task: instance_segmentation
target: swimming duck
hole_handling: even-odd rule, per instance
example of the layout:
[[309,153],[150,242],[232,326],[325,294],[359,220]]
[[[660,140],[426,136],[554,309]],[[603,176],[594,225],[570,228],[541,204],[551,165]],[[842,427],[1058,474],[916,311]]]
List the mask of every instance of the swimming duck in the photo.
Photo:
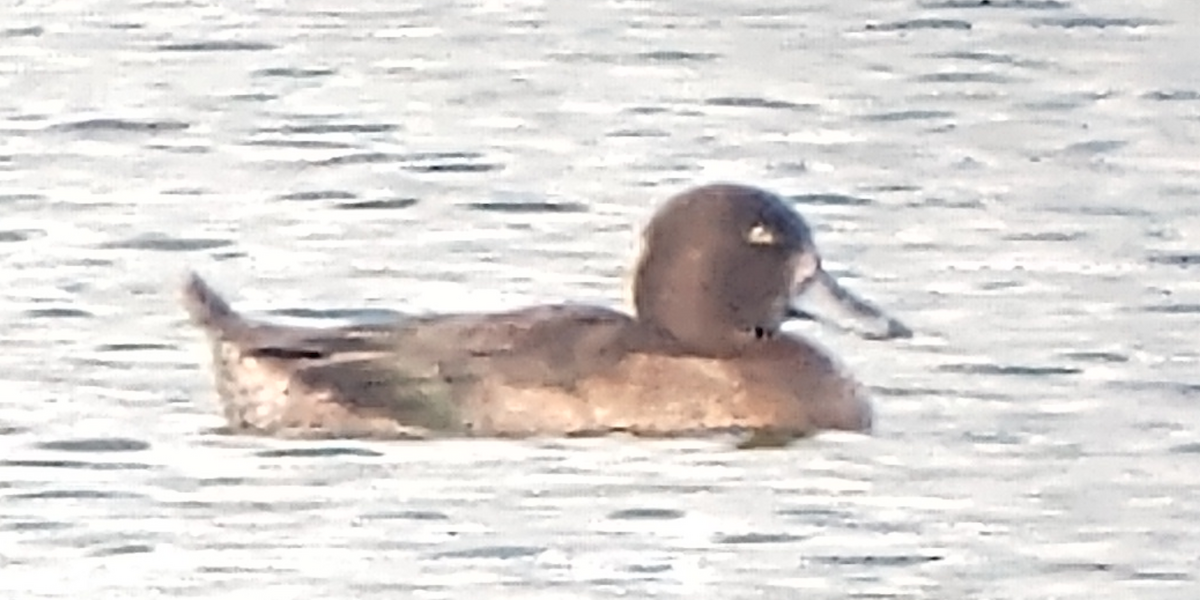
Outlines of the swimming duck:
[[183,285],[183,302],[191,318],[211,342],[218,391],[229,431],[282,436],[418,438],[445,436],[582,436],[623,432],[646,436],[681,436],[731,431],[800,437],[823,429],[870,430],[873,411],[864,389],[830,355],[806,339],[780,331],[785,320],[800,318],[826,320],[796,301],[821,297],[866,336],[885,339],[910,336],[908,328],[846,290],[824,271],[810,230],[803,218],[775,194],[745,185],[715,184],[693,188],[668,199],[647,224],[633,284],[633,314],[603,307],[573,304],[544,305],[497,313],[409,316],[390,323],[333,327],[298,327],[260,322],[241,316],[195,273]]

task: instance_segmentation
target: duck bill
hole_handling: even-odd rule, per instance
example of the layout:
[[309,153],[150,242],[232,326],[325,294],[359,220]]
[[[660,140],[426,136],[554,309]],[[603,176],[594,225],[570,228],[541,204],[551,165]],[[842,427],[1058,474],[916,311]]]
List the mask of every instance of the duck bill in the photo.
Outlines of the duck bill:
[[788,318],[810,320],[839,329],[853,332],[867,339],[885,340],[912,337],[912,331],[901,323],[867,301],[858,297],[843,287],[831,276],[819,267],[807,279],[793,299],[787,313]]

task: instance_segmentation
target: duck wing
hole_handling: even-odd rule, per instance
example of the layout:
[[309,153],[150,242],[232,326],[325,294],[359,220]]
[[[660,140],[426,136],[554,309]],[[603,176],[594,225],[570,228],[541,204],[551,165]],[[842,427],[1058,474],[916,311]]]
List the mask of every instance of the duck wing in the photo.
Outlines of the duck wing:
[[393,323],[326,328],[288,326],[255,322],[239,314],[200,277],[192,274],[183,287],[183,302],[193,322],[206,332],[212,345],[218,392],[231,429],[265,432],[309,431],[341,436],[381,435],[422,437],[436,433],[464,433],[471,423],[470,400],[483,385],[570,388],[577,381],[620,361],[633,321],[628,315],[600,307],[567,305],[541,306],[497,314],[468,314],[406,317]]

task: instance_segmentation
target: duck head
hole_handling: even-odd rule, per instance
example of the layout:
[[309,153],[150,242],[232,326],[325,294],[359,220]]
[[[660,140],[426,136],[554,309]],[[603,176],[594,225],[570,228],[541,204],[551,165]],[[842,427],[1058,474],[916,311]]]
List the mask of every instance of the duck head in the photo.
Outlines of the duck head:
[[883,339],[911,336],[911,332],[899,322],[839,285],[823,268],[809,227],[800,215],[773,193],[747,186],[718,184],[691,189],[668,200],[655,214],[643,232],[643,250],[635,272],[633,295],[638,320],[673,339],[681,348],[704,356],[735,356],[757,340],[774,337],[788,319],[810,319],[851,329],[868,338]]

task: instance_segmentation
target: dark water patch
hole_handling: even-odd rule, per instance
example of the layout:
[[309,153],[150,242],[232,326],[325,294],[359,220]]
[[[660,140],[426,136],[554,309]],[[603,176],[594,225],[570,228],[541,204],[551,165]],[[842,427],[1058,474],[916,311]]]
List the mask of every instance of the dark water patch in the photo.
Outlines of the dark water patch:
[[499,170],[503,170],[503,165],[492,163],[445,162],[447,163],[437,163],[405,166],[404,169],[411,171],[422,173],[465,173],[486,172]]
[[591,52],[555,52],[547,55],[547,59],[568,64],[618,64],[622,62],[622,57],[611,53]]
[[154,551],[154,546],[146,544],[133,543],[131,544],[123,544],[112,546],[108,546],[94,550],[89,554],[94,557],[103,557],[150,553]]
[[116,499],[143,499],[144,495],[128,492],[87,489],[62,489],[14,494],[7,497],[11,499],[44,500],[93,500]]
[[623,570],[627,572],[642,575],[652,575],[670,572],[673,568],[669,563],[657,563],[655,564],[635,564],[626,566]]
[[672,509],[646,508],[634,508],[632,509],[623,509],[612,512],[607,517],[613,520],[673,520],[685,517],[685,512],[680,510]]
[[810,165],[806,162],[802,160],[796,161],[785,160],[783,161],[769,163],[769,167],[774,171],[790,174],[807,173],[810,171]]
[[43,113],[37,113],[31,112],[29,113],[21,113],[10,116],[8,119],[15,122],[39,122],[47,120],[50,116],[50,115]]
[[139,250],[170,252],[183,252],[200,251],[226,247],[234,244],[230,240],[211,238],[185,238],[173,237],[159,233],[146,233],[119,241],[102,243],[98,247],[102,249]]
[[269,139],[260,139],[243,142],[243,145],[252,146],[278,148],[315,149],[326,149],[337,150],[353,148],[355,146],[348,143],[320,140]]
[[0,466],[4,467],[27,468],[55,468],[100,471],[127,471],[147,470],[152,469],[151,465],[140,463],[116,462],[100,462],[64,460],[29,459],[0,459]]
[[99,352],[123,352],[153,350],[171,350],[175,348],[175,345],[151,342],[144,342],[142,343],[108,343],[97,345],[94,349]]
[[23,27],[9,28],[0,30],[0,37],[7,38],[32,37],[40,37],[45,31],[43,27],[39,26],[29,26],[27,27]]
[[1143,306],[1142,309],[1145,312],[1163,314],[1200,314],[1200,304],[1165,304],[1161,305],[1151,305]]
[[1200,454],[1200,442],[1195,442],[1191,443],[1187,443],[1174,446],[1170,448],[1169,452],[1173,454]]
[[29,432],[30,428],[18,426],[12,425],[0,425],[0,435],[12,435]]
[[336,208],[344,210],[389,210],[406,209],[419,203],[415,198],[380,198],[372,200],[358,200],[358,202],[342,202],[335,204]]
[[36,319],[45,318],[59,319],[62,318],[91,318],[95,316],[93,313],[82,309],[55,307],[57,308],[48,308],[30,309],[23,312],[23,317]]
[[323,77],[335,74],[337,70],[329,68],[285,68],[266,68],[255,71],[251,74],[256,77],[273,78],[294,78],[299,79]]
[[842,525],[848,522],[852,521],[852,515],[844,511],[839,510],[815,507],[798,507],[794,508],[786,508],[775,511],[778,515],[786,517],[795,517],[804,522],[816,525],[829,526]]
[[924,18],[918,19],[868,24],[864,28],[869,31],[879,31],[884,32],[922,30],[969,30],[973,27],[969,21],[954,19]]
[[928,0],[920,3],[921,7],[939,9],[988,8],[1037,10],[1062,10],[1070,7],[1070,3],[1062,0]]
[[940,72],[936,73],[923,74],[915,77],[914,81],[929,83],[995,83],[1000,84],[1012,82],[1012,78],[1001,74],[986,72]]
[[546,548],[535,546],[501,545],[497,546],[487,546],[435,553],[432,558],[441,559],[483,559],[506,560],[536,556],[544,552]]
[[1046,66],[1044,62],[1022,59],[1007,54],[979,51],[953,51],[934,53],[927,55],[932,58],[958,60],[991,64],[1027,67],[1037,67]]
[[1025,286],[1028,282],[1015,280],[992,280],[979,283],[976,289],[983,291],[994,291],[1011,290]]
[[313,166],[343,166],[365,164],[377,164],[402,162],[406,160],[406,156],[402,154],[379,152],[362,152],[342,155],[330,158],[312,162]]
[[211,148],[205,145],[196,144],[180,145],[170,144],[172,145],[160,144],[147,144],[145,148],[177,154],[203,154],[211,152]]
[[1147,261],[1153,264],[1157,264],[1184,267],[1192,267],[1200,264],[1200,253],[1163,253],[1159,254],[1152,254],[1147,257]]
[[140,440],[115,437],[113,438],[86,438],[59,440],[39,443],[35,447],[46,450],[72,452],[128,452],[143,451],[150,448],[150,444]]
[[1085,205],[1061,206],[1046,206],[1045,210],[1057,213],[1073,214],[1097,217],[1129,217],[1148,218],[1155,214],[1146,209],[1134,206],[1123,206],[1103,204],[1087,204]]
[[976,364],[964,363],[937,365],[936,370],[943,372],[979,375],[1024,376],[1042,376],[1073,375],[1083,373],[1082,369],[1074,367],[1013,365],[1004,365],[985,363]]
[[187,511],[198,511],[211,512],[215,510],[220,513],[227,514],[263,512],[292,514],[310,512],[320,512],[329,510],[329,504],[323,501],[303,500],[284,501],[278,500],[182,500],[165,502],[172,510]]
[[0,193],[0,203],[34,202],[46,200],[46,196],[41,194],[29,193]]
[[27,241],[36,238],[40,238],[45,236],[44,230],[23,229],[25,230],[0,230],[0,243],[9,243]]
[[901,388],[885,386],[870,386],[871,391],[883,396],[902,398],[909,397],[948,396],[954,396],[960,394],[960,392],[952,389],[922,387],[915,387]]
[[[592,472],[587,469],[561,464],[552,464],[539,469],[538,473],[549,475],[584,475]],[[541,492],[537,490],[530,490],[527,495],[540,495]],[[551,446],[545,446],[548,448]]]
[[268,102],[278,99],[278,95],[264,92],[250,92],[246,93],[241,93],[228,96],[228,99],[232,101],[259,102]]
[[814,108],[813,105],[801,104],[780,100],[775,100],[757,97],[738,97],[719,97],[709,98],[704,101],[705,105],[723,107],[754,108],[780,110],[808,110]]
[[738,545],[769,544],[787,543],[804,540],[807,536],[801,536],[779,533],[747,533],[743,534],[719,535],[713,538],[713,542],[717,544]]
[[110,118],[99,118],[56,124],[51,129],[59,131],[95,133],[115,132],[124,133],[156,133],[182,131],[189,128],[190,124],[181,121],[169,120],[145,120]]
[[872,199],[833,193],[815,193],[811,194],[798,194],[785,196],[786,198],[796,204],[810,206],[865,206],[873,203]]
[[392,210],[408,208],[418,204],[417,198],[387,198],[385,199],[377,199],[348,202],[342,202],[335,204],[336,208],[346,210]]
[[174,52],[249,52],[271,50],[276,49],[275,45],[259,42],[227,40],[214,40],[210,41],[182,42],[157,45],[157,49],[161,51]]
[[1045,111],[1064,112],[1091,105],[1110,96],[1109,94],[1070,93],[1072,94],[1063,94],[1047,99],[1020,103],[1021,107],[1031,111]]
[[261,481],[244,477],[222,476],[204,478],[196,480],[196,484],[202,487],[220,487],[229,486],[256,485],[261,483]]
[[1193,579],[1193,575],[1185,572],[1173,571],[1156,571],[1138,570],[1131,575],[1129,579],[1146,581],[1167,582],[1190,581]]
[[668,108],[660,106],[635,106],[624,109],[622,112],[627,114],[638,115],[656,115],[670,112]]
[[0,530],[8,531],[21,532],[58,531],[72,528],[76,524],[58,521],[34,520],[27,521],[11,521],[0,523]]
[[1019,446],[1027,442],[1026,438],[1004,431],[965,431],[962,436],[962,440],[975,444],[1003,445],[1010,446]]
[[313,191],[294,192],[280,195],[276,197],[277,200],[290,201],[310,201],[333,200],[352,200],[357,198],[356,194],[350,192],[338,190],[315,190]]
[[1105,387],[1122,391],[1142,392],[1157,395],[1167,393],[1179,396],[1188,397],[1200,395],[1200,383],[1180,381],[1156,380],[1118,380],[1105,383]]
[[196,188],[183,187],[179,188],[171,188],[162,190],[160,194],[175,196],[202,196],[210,193],[209,190],[202,188]]
[[[297,573],[296,569],[289,569],[275,564],[260,566],[237,565],[229,566],[224,565],[216,566],[201,565],[195,568],[196,572],[203,574],[230,575],[268,575],[273,578]],[[228,544],[206,544],[206,550],[256,550],[260,550],[262,546],[247,544]],[[208,593],[207,588],[204,593]]]
[[1106,153],[1118,150],[1128,145],[1128,141],[1118,140],[1091,140],[1071,144],[1063,148],[1060,152],[1067,154],[1075,154],[1092,155]]
[[559,202],[527,200],[519,201],[488,201],[469,203],[464,206],[468,208],[488,212],[515,213],[521,214],[536,213],[578,213],[587,212],[588,208],[585,204],[576,202]]
[[316,458],[345,456],[368,457],[381,457],[382,453],[364,448],[333,446],[329,447],[308,447],[275,449],[256,452],[256,456],[264,458]]
[[610,131],[605,134],[606,137],[617,138],[660,138],[669,137],[670,133],[661,129],[647,128],[623,128]]
[[1138,419],[1135,423],[1136,428],[1140,431],[1152,434],[1168,436],[1184,433],[1188,430],[1185,424],[1175,421],[1169,421],[1157,419]]
[[1094,351],[1072,351],[1059,354],[1063,358],[1084,362],[1093,363],[1116,364],[1128,362],[1129,358],[1128,356],[1112,352]]
[[314,162],[318,166],[337,166],[357,164],[396,163],[414,163],[400,166],[407,170],[426,173],[449,172],[482,172],[502,169],[503,165],[489,163],[477,162],[483,158],[482,154],[474,152],[434,152],[401,154],[376,152],[364,152],[339,156]]
[[949,111],[931,110],[909,110],[905,111],[897,111],[864,115],[861,120],[871,122],[896,122],[922,120],[947,119],[956,116],[953,112]]
[[1160,21],[1150,19],[1128,18],[1081,17],[1067,17],[1045,18],[1036,19],[1032,21],[1033,25],[1058,27],[1069,29],[1092,28],[1096,29],[1119,28],[1135,29],[1145,27],[1155,26],[1164,24]]
[[715,53],[695,52],[672,50],[659,50],[647,52],[639,53],[635,55],[636,60],[647,62],[694,62],[711,61],[720,57],[720,55]]
[[1009,234],[1001,238],[1006,241],[1052,242],[1064,242],[1077,241],[1088,237],[1088,233],[1080,231],[1076,232],[1065,232],[1051,231],[1049,232],[1036,232]]
[[1192,90],[1158,90],[1143,94],[1144,98],[1157,101],[1195,101],[1200,100],[1200,91]]
[[861,188],[862,190],[884,193],[891,193],[914,192],[919,191],[923,188],[917,185],[907,184],[883,184],[881,185],[865,186]]
[[1165,197],[1185,197],[1189,198],[1193,197],[1200,196],[1200,187],[1185,184],[1165,183],[1161,187],[1159,193]]
[[235,259],[245,258],[247,255],[244,251],[236,250],[231,250],[229,251],[221,251],[215,252],[208,257],[211,259],[218,262]]
[[400,511],[395,511],[365,514],[361,518],[367,520],[405,520],[428,521],[440,521],[449,520],[449,516],[439,511],[413,510],[404,510]]
[[808,559],[815,562],[840,566],[900,567],[914,566],[943,560],[943,556],[933,555],[861,555],[857,556],[843,555],[815,556]]
[[1118,567],[1111,563],[1102,562],[1080,561],[1064,561],[1062,562],[1050,562],[1045,565],[1045,571],[1053,573],[1106,573],[1115,571]]
[[104,23],[103,26],[109,29],[125,31],[146,29],[145,23],[127,22],[112,22],[110,23]]
[[280,127],[259,129],[260,132],[269,133],[300,134],[360,134],[383,133],[397,130],[397,125],[385,123],[343,123],[327,123],[296,125],[285,125]]

